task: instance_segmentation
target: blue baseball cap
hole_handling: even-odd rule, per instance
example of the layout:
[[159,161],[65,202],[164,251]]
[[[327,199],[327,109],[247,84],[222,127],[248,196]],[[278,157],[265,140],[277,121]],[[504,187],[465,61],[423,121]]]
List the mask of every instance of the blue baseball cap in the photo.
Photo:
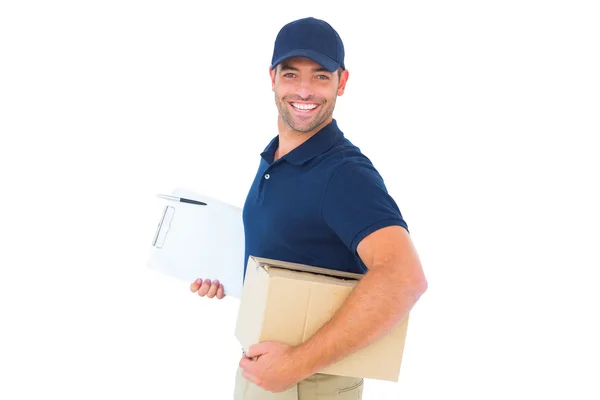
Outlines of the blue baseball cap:
[[344,62],[345,51],[342,41],[338,33],[325,21],[311,17],[308,17],[290,22],[281,28],[276,38],[272,60],[271,67],[273,69],[284,60],[294,57],[306,57],[321,65],[330,72],[334,72],[340,67],[345,69]]

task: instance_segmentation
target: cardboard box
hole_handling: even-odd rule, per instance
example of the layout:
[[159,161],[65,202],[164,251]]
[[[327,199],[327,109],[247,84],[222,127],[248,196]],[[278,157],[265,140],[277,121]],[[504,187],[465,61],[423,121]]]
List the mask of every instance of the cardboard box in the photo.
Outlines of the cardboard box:
[[[236,323],[235,335],[246,352],[252,344],[267,341],[279,341],[295,347],[308,339],[334,315],[359,281],[362,275],[250,256],[249,260]],[[383,338],[320,371],[319,373],[393,381],[398,381],[408,322],[407,316],[401,323]]]

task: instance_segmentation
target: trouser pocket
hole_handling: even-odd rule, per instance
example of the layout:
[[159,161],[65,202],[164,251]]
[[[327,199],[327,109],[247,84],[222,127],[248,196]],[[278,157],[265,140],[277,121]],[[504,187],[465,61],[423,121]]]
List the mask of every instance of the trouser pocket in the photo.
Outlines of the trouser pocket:
[[316,374],[306,379],[298,384],[298,400],[361,400],[362,396],[364,380],[362,378],[346,377],[323,374]]
[[364,379],[357,379],[354,383],[345,386],[338,389],[338,395],[335,400],[361,400],[362,398]]

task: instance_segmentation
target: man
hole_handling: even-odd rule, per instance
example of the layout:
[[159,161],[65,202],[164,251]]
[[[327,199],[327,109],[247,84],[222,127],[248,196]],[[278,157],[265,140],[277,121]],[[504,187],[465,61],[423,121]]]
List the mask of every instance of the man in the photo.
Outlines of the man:
[[[278,111],[278,135],[268,145],[262,154],[257,174],[248,194],[243,210],[247,260],[250,255],[364,274],[362,279],[333,318],[306,342],[296,347],[271,342],[255,343],[240,360],[236,384],[236,399],[295,399],[344,398],[361,399],[363,379],[323,375],[317,371],[378,339],[402,321],[428,286],[418,256],[412,244],[406,224],[397,205],[387,192],[383,180],[368,158],[344,136],[333,116],[337,96],[343,95],[349,76],[344,64],[344,46],[338,34],[327,22],[313,18],[304,18],[285,25],[277,35],[269,73]],[[201,296],[224,298],[221,283],[199,279],[191,284],[191,290]]]

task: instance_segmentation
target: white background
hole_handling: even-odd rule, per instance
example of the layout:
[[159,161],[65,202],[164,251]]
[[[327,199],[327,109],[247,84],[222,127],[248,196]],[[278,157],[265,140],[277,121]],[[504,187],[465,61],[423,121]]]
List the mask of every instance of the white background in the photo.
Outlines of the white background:
[[403,2],[390,9],[392,3],[372,1],[350,5],[345,1],[261,2],[123,1],[4,1],[0,7],[0,172],[1,176],[0,331],[0,399],[21,399],[48,396],[64,399],[229,399],[240,349],[233,335],[237,305],[235,299],[209,300],[190,294],[187,284],[150,272],[144,263],[164,203],[154,195],[181,185],[241,206],[265,145],[276,133],[276,113],[268,72],[274,38],[283,24],[308,15],[326,19],[337,29],[345,42],[350,80],[334,114],[346,136],[363,150],[379,169],[408,222],[430,285],[413,311],[399,383],[366,381],[365,400],[455,398],[466,399],[599,398],[598,257],[598,137],[600,101],[599,16],[591,1]]

